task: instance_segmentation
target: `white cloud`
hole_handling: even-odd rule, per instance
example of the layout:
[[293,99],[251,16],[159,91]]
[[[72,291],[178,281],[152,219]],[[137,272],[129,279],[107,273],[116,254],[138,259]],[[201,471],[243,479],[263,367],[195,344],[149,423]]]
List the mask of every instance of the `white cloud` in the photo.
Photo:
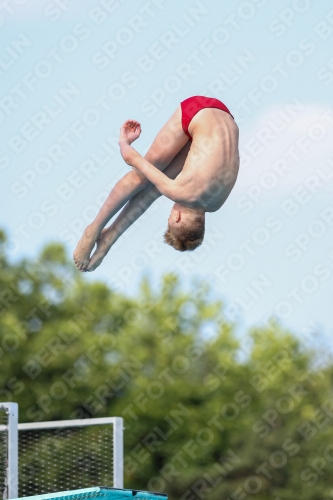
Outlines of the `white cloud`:
[[[270,109],[249,128],[240,135],[241,166],[238,181],[238,190],[244,191],[257,182],[276,196],[298,186],[311,175],[316,175],[320,181],[322,172],[327,175],[331,174],[333,182],[333,156],[330,164],[326,160],[332,154],[333,134],[333,112],[322,107],[298,105],[294,103],[293,107],[288,104]],[[329,184],[325,183],[324,189]]]

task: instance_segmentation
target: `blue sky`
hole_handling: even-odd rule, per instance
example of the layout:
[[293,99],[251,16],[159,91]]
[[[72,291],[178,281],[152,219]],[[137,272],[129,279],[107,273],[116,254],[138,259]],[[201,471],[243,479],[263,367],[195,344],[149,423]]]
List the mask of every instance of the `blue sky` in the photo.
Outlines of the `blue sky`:
[[100,268],[84,278],[104,280],[118,290],[133,294],[143,274],[148,274],[155,284],[166,271],[176,271],[186,284],[194,277],[211,284],[215,295],[225,301],[227,318],[238,320],[243,327],[258,323],[275,314],[302,337],[309,330],[321,331],[328,341],[333,328],[330,315],[333,272],[332,213],[333,156],[332,151],[333,127],[332,91],[333,83],[333,11],[323,2],[306,0],[273,2],[265,0],[240,2],[153,0],[145,2],[56,0],[48,2],[10,0],[0,11],[1,46],[0,53],[1,92],[0,119],[1,130],[0,167],[2,176],[1,223],[9,238],[8,251],[13,259],[36,255],[46,242],[62,241],[71,254],[84,227],[90,222],[114,183],[129,170],[118,152],[116,140],[119,127],[126,118],[135,118],[142,123],[143,133],[135,146],[143,154],[160,128],[183,99],[198,93],[218,97],[229,107],[240,128],[241,169],[237,183],[225,206],[218,212],[207,216],[207,236],[204,244],[194,253],[180,254],[161,242],[172,202],[162,198],[114,246]]

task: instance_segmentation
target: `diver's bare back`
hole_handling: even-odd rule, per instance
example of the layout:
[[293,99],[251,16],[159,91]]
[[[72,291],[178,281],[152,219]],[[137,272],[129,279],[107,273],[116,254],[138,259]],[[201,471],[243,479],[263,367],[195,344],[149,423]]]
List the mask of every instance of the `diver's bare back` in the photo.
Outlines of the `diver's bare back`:
[[239,166],[238,140],[239,130],[232,116],[222,110],[213,108],[206,108],[199,111],[193,118],[189,126],[189,131],[193,141],[187,158],[182,171],[177,180],[184,185],[184,205],[195,208],[202,208],[207,212],[213,212],[221,208],[229,195],[235,183],[237,177]]

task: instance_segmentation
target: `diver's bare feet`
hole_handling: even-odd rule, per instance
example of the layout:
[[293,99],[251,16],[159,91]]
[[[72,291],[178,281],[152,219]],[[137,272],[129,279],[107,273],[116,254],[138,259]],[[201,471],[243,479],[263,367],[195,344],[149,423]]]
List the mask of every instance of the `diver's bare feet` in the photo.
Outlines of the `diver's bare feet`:
[[89,262],[91,252],[95,245],[97,239],[99,235],[90,227],[92,226],[87,226],[81,238],[78,243],[76,248],[73,254],[73,259],[77,268],[81,271],[85,271]]
[[86,271],[90,272],[95,270],[102,262],[104,258],[112,246],[112,242],[111,233],[110,229],[104,229],[99,237],[96,242],[96,248],[86,268]]

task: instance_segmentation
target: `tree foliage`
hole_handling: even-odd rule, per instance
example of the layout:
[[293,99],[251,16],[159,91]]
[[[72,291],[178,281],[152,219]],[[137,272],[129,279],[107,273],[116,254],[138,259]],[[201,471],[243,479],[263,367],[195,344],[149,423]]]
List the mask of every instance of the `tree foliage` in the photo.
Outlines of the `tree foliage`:
[[135,298],[115,293],[104,283],[88,282],[67,259],[64,249],[56,243],[44,248],[36,261],[25,259],[12,264],[2,250],[1,256],[0,379],[0,401],[15,401],[20,404],[20,422],[108,416],[122,416],[125,421],[125,486],[140,489],[163,490],[169,494],[170,500],[237,499],[247,498],[292,500],[296,496],[305,500],[333,498],[333,446],[331,442],[333,410],[332,385],[333,369],[330,363],[320,364],[315,353],[308,350],[291,334],[274,321],[247,333],[252,345],[245,357],[240,355],[242,347],[235,326],[223,317],[223,305],[212,301],[208,290],[195,285],[186,293],[174,275],[165,276],[157,292],[153,290],[148,280],[144,279]]

